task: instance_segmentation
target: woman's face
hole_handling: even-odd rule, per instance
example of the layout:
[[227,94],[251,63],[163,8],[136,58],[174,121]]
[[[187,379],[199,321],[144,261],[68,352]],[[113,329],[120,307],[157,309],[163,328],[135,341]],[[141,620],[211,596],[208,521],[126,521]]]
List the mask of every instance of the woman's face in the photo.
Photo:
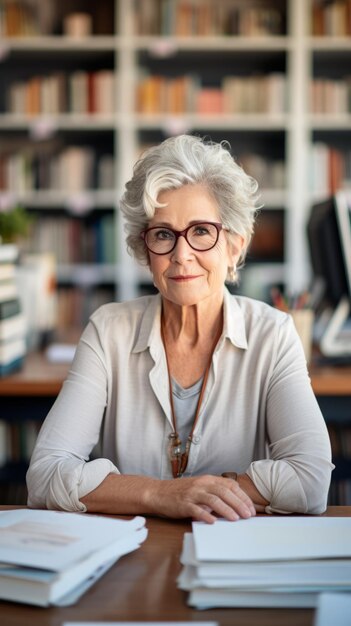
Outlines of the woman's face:
[[[183,236],[179,237],[175,248],[169,253],[162,255],[156,255],[149,251],[150,267],[156,286],[164,298],[180,306],[189,306],[204,302],[210,305],[213,300],[223,299],[223,287],[228,267],[236,264],[243,246],[243,239],[239,235],[232,237],[230,244],[225,231],[221,230],[218,241],[214,248],[206,251],[197,251],[191,248]],[[159,194],[158,201],[167,205],[155,210],[155,214],[148,227],[163,226],[181,231],[194,222],[221,222],[217,204],[212,196],[208,192],[205,186],[199,185],[187,185],[175,190],[164,191]]]

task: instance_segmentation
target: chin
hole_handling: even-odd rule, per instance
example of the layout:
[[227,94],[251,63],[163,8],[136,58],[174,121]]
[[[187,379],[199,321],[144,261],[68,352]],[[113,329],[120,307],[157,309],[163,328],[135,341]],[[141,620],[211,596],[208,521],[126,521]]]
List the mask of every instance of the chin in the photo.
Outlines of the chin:
[[166,293],[161,292],[161,296],[165,299],[174,304],[180,306],[193,306],[198,304],[203,299],[197,294],[187,294],[177,295]]

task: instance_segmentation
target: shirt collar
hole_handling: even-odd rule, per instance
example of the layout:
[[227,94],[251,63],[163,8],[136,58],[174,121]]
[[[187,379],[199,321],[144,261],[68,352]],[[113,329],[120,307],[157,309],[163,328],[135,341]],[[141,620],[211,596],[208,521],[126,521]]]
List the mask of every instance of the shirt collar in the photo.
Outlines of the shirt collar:
[[[162,303],[160,293],[155,296],[151,296],[142,318],[139,332],[133,350],[134,353],[142,352],[153,344],[160,344],[161,340],[160,333],[160,324]],[[243,312],[236,298],[230,294],[226,287],[224,290],[224,322],[223,337],[228,337],[232,344],[241,349],[247,349],[248,347],[245,326],[245,322]]]
[[135,353],[141,352],[145,350],[149,347],[158,339],[159,344],[161,341],[160,331],[161,319],[161,313],[162,303],[160,294],[150,296],[148,304],[144,311],[140,325],[139,334],[137,335],[135,344],[132,352]]
[[226,287],[224,290],[224,323],[223,336],[229,338],[233,345],[244,350],[248,348],[245,324],[245,320],[243,312],[238,300],[235,296],[231,295]]

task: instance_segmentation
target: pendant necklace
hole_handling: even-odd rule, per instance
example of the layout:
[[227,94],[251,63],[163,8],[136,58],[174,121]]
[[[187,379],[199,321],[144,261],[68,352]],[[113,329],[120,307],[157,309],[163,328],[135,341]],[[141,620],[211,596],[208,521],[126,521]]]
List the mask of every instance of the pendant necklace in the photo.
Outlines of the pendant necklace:
[[164,325],[163,315],[161,321],[161,335],[163,342],[165,351],[169,385],[169,394],[172,419],[173,431],[169,436],[169,440],[168,453],[172,469],[173,478],[181,477],[185,471],[188,463],[189,453],[193,435],[198,419],[205,390],[211,365],[213,353],[221,334],[221,325],[216,335],[206,367],[200,392],[193,422],[191,430],[187,438],[184,452],[181,451],[182,444],[177,431],[176,418],[173,399],[173,393],[169,362],[165,338]]

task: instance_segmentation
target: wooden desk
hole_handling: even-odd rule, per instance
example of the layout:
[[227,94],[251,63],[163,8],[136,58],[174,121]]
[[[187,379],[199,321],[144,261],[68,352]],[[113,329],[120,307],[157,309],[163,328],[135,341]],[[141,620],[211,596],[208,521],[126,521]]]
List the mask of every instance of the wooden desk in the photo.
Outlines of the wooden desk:
[[9,376],[0,379],[0,396],[38,396],[50,396],[55,399],[60,390],[69,368],[69,364],[54,364],[49,362],[43,353],[31,353],[26,356],[23,368]]
[[[149,535],[144,544],[136,551],[120,559],[80,600],[77,604],[71,607],[46,609],[0,601],[0,622],[7,626],[22,626],[29,623],[38,626],[60,626],[66,621],[195,621],[216,621],[222,626],[294,626],[313,626],[314,609],[222,609],[199,611],[186,606],[187,594],[176,587],[176,578],[181,568],[179,560],[184,532],[191,530],[190,523],[186,521],[176,521],[148,518],[147,523]],[[351,516],[351,507],[329,507],[326,516]]]
[[313,390],[316,396],[351,396],[351,366],[317,366],[312,364],[310,368],[310,373]]

